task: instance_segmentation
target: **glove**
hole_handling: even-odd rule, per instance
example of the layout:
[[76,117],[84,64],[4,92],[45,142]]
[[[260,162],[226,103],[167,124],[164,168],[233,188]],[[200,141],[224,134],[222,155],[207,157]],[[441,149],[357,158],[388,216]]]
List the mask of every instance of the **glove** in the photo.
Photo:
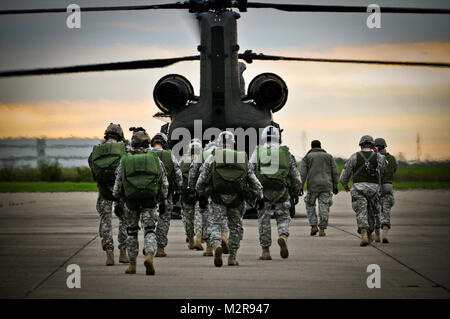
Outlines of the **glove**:
[[199,201],[199,207],[202,209],[206,209],[208,205],[208,198],[207,200],[204,196],[200,196]]
[[334,188],[333,189],[333,194],[336,195],[337,195],[339,191],[337,187],[336,187]]
[[178,192],[174,192],[176,193],[173,193],[172,197],[172,201],[174,204],[178,202],[180,199],[180,194]]
[[260,198],[256,203],[257,208],[258,210],[262,210],[263,209],[265,205],[264,200],[264,198]]
[[297,205],[299,202],[299,197],[298,196],[294,196],[294,205]]
[[304,193],[303,189],[300,189],[299,194],[300,197],[304,195]]
[[350,191],[350,188],[348,186],[344,186],[345,191],[348,192]]
[[166,204],[165,202],[161,202],[159,205],[159,213],[162,215],[166,213]]
[[120,202],[120,198],[114,195],[111,196],[113,196],[112,199],[113,197],[112,201],[115,202]]

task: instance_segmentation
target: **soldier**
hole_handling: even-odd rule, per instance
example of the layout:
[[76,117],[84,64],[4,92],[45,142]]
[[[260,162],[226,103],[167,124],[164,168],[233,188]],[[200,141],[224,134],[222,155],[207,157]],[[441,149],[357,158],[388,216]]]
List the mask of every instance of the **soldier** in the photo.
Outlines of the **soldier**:
[[207,199],[210,195],[208,226],[209,240],[214,252],[214,266],[221,267],[223,263],[222,258],[223,249],[221,243],[221,234],[223,219],[227,216],[230,231],[229,240],[229,252],[228,265],[235,266],[239,264],[236,258],[236,254],[243,236],[242,218],[245,211],[245,199],[256,201],[262,210],[264,204],[263,197],[262,186],[249,166],[246,153],[242,152],[238,152],[234,150],[234,134],[228,131],[224,131],[219,134],[218,140],[221,141],[221,148],[216,149],[214,153],[207,158],[200,169],[200,175],[196,184],[196,190],[199,196],[199,204],[201,208],[206,208],[207,204]]
[[371,136],[365,135],[360,140],[359,144],[361,151],[353,154],[346,163],[340,177],[340,182],[346,191],[350,191],[348,184],[352,175],[353,177],[353,185],[351,191],[352,207],[356,214],[356,219],[359,233],[361,234],[361,239],[360,246],[367,246],[371,241],[371,236],[375,226],[375,220],[379,211],[380,178],[385,165],[385,161],[384,156],[373,151],[374,141]]
[[[319,231],[319,236],[326,236],[325,231],[328,225],[329,211],[332,204],[332,193],[338,195],[338,169],[336,163],[331,155],[321,148],[321,142],[317,140],[311,141],[311,148],[303,159],[300,167],[300,171],[302,183],[301,188],[303,193],[304,184],[307,183],[307,194],[304,199],[306,211],[311,229],[310,235],[315,236]],[[316,201],[318,202],[319,218],[319,224],[316,213]]]
[[203,224],[202,222],[203,216],[207,218],[206,209],[200,209],[198,205],[198,199],[190,194],[188,190],[188,187],[190,171],[195,159],[202,156],[202,146],[201,141],[195,138],[191,140],[188,149],[188,154],[183,157],[180,165],[183,176],[182,204],[186,230],[186,235],[188,239],[188,248],[190,249],[203,250],[202,241],[206,236],[203,231]]
[[164,206],[167,212],[160,211],[156,231],[156,235],[158,247],[155,257],[166,257],[167,255],[164,250],[167,245],[168,241],[167,237],[170,225],[171,214],[173,209],[173,205],[179,200],[183,182],[182,175],[178,161],[169,149],[168,140],[167,136],[163,133],[158,133],[151,139],[151,150],[156,152],[156,153],[164,165],[169,183],[169,188],[167,201],[167,205]]
[[[112,229],[112,220],[113,198],[112,193],[115,177],[115,171],[120,161],[121,156],[125,153],[124,135],[120,124],[115,124],[111,123],[106,129],[104,139],[100,145],[94,146],[93,151],[89,157],[89,165],[92,171],[93,177],[97,183],[98,189],[98,196],[96,208],[100,216],[99,234],[102,244],[102,248],[106,253],[106,265],[114,265],[114,249]],[[126,228],[127,226],[124,211],[124,203],[120,202],[114,205],[114,212],[119,219],[118,246],[120,251],[119,262],[124,263],[128,263],[128,258],[126,252]]]
[[260,260],[271,260],[270,247],[272,242],[271,237],[271,216],[275,216],[279,236],[278,243],[280,247],[280,254],[282,258],[288,258],[289,254],[287,245],[287,241],[289,234],[289,226],[291,219],[289,210],[291,205],[290,200],[290,194],[296,197],[299,195],[301,183],[300,176],[295,159],[290,153],[288,147],[280,145],[280,133],[277,127],[269,126],[262,131],[261,141],[262,145],[256,148],[251,157],[250,164],[258,179],[261,183],[263,187],[264,203],[263,207],[258,206],[258,222],[259,238],[262,249]]
[[[398,165],[396,160],[394,156],[388,153],[386,150],[387,145],[385,140],[382,138],[375,139],[375,144],[376,150],[380,153],[385,156],[386,160],[386,168],[381,178],[382,184],[381,190],[380,205],[380,220],[379,224],[383,230],[382,239],[382,243],[389,243],[388,236],[388,232],[391,227],[390,218],[390,212],[395,202],[394,198],[392,182],[393,182],[393,176],[398,169]],[[380,232],[379,228],[375,230],[375,240],[380,243]]]
[[138,237],[139,225],[139,219],[141,219],[141,225],[144,231],[144,250],[146,254],[144,263],[147,275],[154,275],[155,271],[153,259],[157,246],[155,230],[158,219],[158,211],[157,206],[159,202],[160,211],[165,212],[165,208],[169,185],[164,165],[155,152],[148,151],[150,139],[147,133],[143,131],[134,132],[132,139],[130,153],[123,156],[119,165],[116,171],[116,177],[113,192],[115,198],[123,197],[128,209],[128,220],[129,224],[127,230],[128,235],[127,242],[128,253],[130,261],[129,266],[124,273],[131,274],[136,274],[136,263],[139,247]]
[[[206,146],[203,153],[195,159],[191,165],[189,173],[189,178],[188,195],[194,198],[198,198],[195,189],[196,185],[200,172],[200,167],[209,156],[209,155],[214,154],[214,152],[218,147],[217,143],[211,140]],[[203,212],[201,219],[202,225],[202,235],[203,239],[207,244],[206,250],[203,255],[206,256],[213,256],[213,250],[209,240],[208,225],[208,216],[209,212],[208,208],[203,209],[199,208],[199,211]],[[226,216],[222,219],[221,232],[221,242],[223,254],[229,254],[228,235],[229,231],[228,226],[228,222]],[[198,220],[198,216],[196,213],[196,220]]]

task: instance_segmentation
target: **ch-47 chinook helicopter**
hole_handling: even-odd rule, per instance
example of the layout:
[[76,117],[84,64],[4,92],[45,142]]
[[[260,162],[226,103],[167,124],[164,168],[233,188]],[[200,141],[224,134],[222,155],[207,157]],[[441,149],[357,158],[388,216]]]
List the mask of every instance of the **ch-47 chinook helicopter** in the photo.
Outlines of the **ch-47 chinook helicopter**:
[[[145,60],[52,68],[0,72],[0,77],[104,71],[159,68],[183,61],[200,60],[200,95],[195,97],[192,85],[185,77],[175,74],[169,74],[156,83],[153,94],[155,102],[160,111],[154,117],[170,119],[169,123],[161,127],[162,131],[168,133],[172,146],[176,141],[171,140],[172,132],[177,128],[187,128],[193,137],[195,120],[201,120],[203,131],[211,127],[220,129],[233,128],[252,128],[260,129],[270,125],[279,125],[273,121],[272,114],[282,109],[288,98],[288,88],[284,81],[274,73],[264,73],[255,77],[250,83],[246,94],[241,90],[242,86],[238,60],[242,59],[248,63],[257,60],[309,61],[314,62],[353,63],[433,67],[450,67],[447,63],[330,59],[298,58],[256,54],[249,50],[239,54],[240,47],[237,41],[237,21],[240,17],[239,12],[246,12],[248,8],[270,8],[290,12],[313,12],[368,13],[367,7],[361,6],[313,5],[248,2],[244,0],[232,1],[228,0],[191,0],[182,2],[155,5],[100,7],[92,7],[80,8],[82,12],[143,10],[186,9],[197,17],[199,23],[201,43],[197,46],[200,55],[175,58]],[[450,14],[450,9],[380,7],[380,12],[385,13],[436,14]],[[54,9],[6,10],[0,11],[1,15],[67,12],[66,8]]]
[[[367,7],[359,6],[315,5],[248,2],[244,0],[233,1],[229,0],[191,0],[182,2],[157,5],[94,7],[81,8],[81,12],[178,9],[187,9],[191,14],[195,14],[200,26],[200,43],[197,48],[200,55],[165,59],[156,59],[51,68],[9,71],[0,72],[0,77],[59,74],[66,73],[145,69],[165,67],[178,62],[200,60],[200,95],[195,97],[192,85],[185,77],[175,74],[170,74],[160,79],[155,85],[153,94],[155,102],[161,112],[154,114],[156,118],[170,119],[170,123],[163,125],[161,131],[168,133],[172,147],[176,141],[172,140],[172,132],[178,128],[187,128],[194,137],[194,120],[202,120],[202,132],[211,127],[220,129],[235,128],[254,128],[258,130],[271,124],[278,126],[273,119],[272,114],[281,110],[287,101],[288,89],[284,81],[274,73],[264,73],[257,76],[251,81],[245,94],[239,68],[239,58],[251,64],[253,60],[273,60],[338,63],[353,63],[429,67],[450,67],[449,63],[443,63],[366,60],[301,58],[256,54],[249,50],[239,53],[240,47],[237,41],[237,21],[240,17],[239,12],[246,12],[248,8],[269,8],[289,12],[319,12],[368,13]],[[450,9],[380,7],[381,13],[414,14],[450,14]],[[66,8],[52,9],[0,10],[0,15],[29,14],[67,12]],[[295,212],[295,205],[292,205],[291,217]]]

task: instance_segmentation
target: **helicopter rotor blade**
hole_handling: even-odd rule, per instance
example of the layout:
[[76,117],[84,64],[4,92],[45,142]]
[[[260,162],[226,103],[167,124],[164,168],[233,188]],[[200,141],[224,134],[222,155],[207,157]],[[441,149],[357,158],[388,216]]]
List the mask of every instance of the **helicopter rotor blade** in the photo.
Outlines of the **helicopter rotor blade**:
[[254,53],[250,50],[246,50],[244,54],[239,54],[239,59],[244,59],[247,63],[251,63],[255,60],[278,61],[291,61],[314,62],[341,63],[367,64],[380,65],[408,66],[423,67],[433,67],[448,68],[450,67],[450,63],[440,62],[429,62],[407,61],[397,61],[375,60],[344,59],[311,58],[297,57],[289,57],[269,55],[259,54]]
[[108,63],[84,65],[49,68],[43,68],[24,70],[0,71],[0,78],[5,77],[25,76],[36,75],[47,75],[69,73],[94,72],[101,71],[137,70],[142,69],[162,68],[179,62],[200,60],[200,56],[190,56],[174,58],[162,59],[139,60],[133,61]]
[[[255,2],[248,2],[246,6],[249,8],[269,8],[283,11],[294,12],[315,12],[346,13],[367,13],[367,7],[363,6],[351,6],[329,5],[318,5],[296,4],[263,3]],[[421,14],[450,14],[450,9],[419,8],[395,7],[380,7],[380,13],[398,13]]]
[[[116,11],[143,10],[162,9],[186,9],[190,7],[188,3],[174,3],[155,5],[124,6],[97,7],[90,7],[80,8],[80,12],[93,12]],[[67,12],[67,8],[50,8],[46,9],[20,9],[4,10],[0,10],[0,15],[28,14],[49,13],[56,13]]]

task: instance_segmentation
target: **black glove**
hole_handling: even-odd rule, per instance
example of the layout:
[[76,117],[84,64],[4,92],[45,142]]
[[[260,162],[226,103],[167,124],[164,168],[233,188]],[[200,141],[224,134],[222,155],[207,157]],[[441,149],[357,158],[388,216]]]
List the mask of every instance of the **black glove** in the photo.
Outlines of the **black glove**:
[[200,196],[199,199],[199,207],[202,209],[206,209],[208,205],[208,199],[203,196]]
[[265,205],[264,198],[261,198],[257,200],[256,205],[258,210],[262,210],[263,209]]
[[304,193],[303,189],[300,189],[299,194],[300,197],[304,195]]
[[112,201],[115,202],[120,202],[120,198],[113,195],[112,196]]
[[336,187],[334,188],[333,189],[333,194],[336,195],[337,195],[339,191],[337,187]]
[[174,204],[178,202],[180,199],[180,194],[178,192],[174,192],[172,196],[172,201]]
[[298,196],[294,196],[294,205],[297,205],[299,202],[299,197]]
[[159,214],[164,215],[166,212],[166,206],[165,202],[161,202],[159,205]]

